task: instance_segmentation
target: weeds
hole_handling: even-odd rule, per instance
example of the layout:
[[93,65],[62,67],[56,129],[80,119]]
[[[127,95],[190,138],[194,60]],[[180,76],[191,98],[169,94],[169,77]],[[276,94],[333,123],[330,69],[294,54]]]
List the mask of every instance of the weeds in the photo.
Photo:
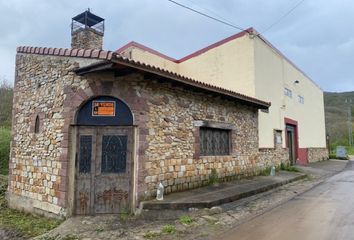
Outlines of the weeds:
[[162,233],[169,234],[173,234],[177,231],[176,230],[175,226],[170,224],[165,224],[167,225],[164,225],[162,229]]
[[271,169],[271,167],[266,167],[266,168],[259,171],[258,175],[262,176],[266,176],[270,175]]
[[119,218],[121,221],[125,221],[129,219],[130,215],[130,211],[127,209],[122,209],[120,215],[119,213]]
[[301,172],[301,170],[294,166],[292,166],[288,164],[281,163],[280,168],[280,170],[292,172]]
[[151,231],[147,231],[149,232],[145,233],[144,238],[149,239],[154,239],[160,236],[161,234],[159,232]]
[[211,185],[215,185],[219,183],[219,179],[218,174],[215,168],[214,167],[211,171],[211,173],[209,177],[209,184]]
[[97,232],[95,233],[100,233],[104,231],[104,227],[102,225],[98,225],[95,230]]
[[184,215],[179,217],[179,221],[180,223],[185,225],[189,225],[194,222],[194,219],[191,217],[187,215]]

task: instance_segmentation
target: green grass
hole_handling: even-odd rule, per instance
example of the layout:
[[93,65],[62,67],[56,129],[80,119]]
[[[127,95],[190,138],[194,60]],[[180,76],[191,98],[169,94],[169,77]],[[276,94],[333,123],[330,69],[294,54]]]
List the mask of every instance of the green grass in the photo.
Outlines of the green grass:
[[350,147],[348,147],[350,146],[346,147],[347,151],[347,154],[350,155],[354,155],[354,146]]
[[8,128],[0,127],[0,174],[7,175],[8,173],[9,156],[10,150],[10,146],[11,130]]
[[45,217],[28,214],[16,210],[10,209],[7,206],[5,198],[5,194],[7,186],[7,177],[0,175],[0,228],[7,229],[20,234],[20,235],[28,238],[37,236],[43,234],[56,227],[62,222],[58,220],[45,218]]
[[179,221],[181,224],[188,225],[192,224],[194,221],[195,220],[191,217],[187,215],[183,215],[179,217]]
[[295,172],[301,172],[301,170],[294,166],[287,164],[281,163],[280,168],[280,170],[284,171]]
[[176,230],[175,226],[170,224],[165,224],[167,225],[164,225],[161,232],[167,234],[173,234],[177,231]]
[[[349,157],[337,157],[336,154],[336,147],[338,146],[334,145],[331,145],[331,152],[329,156],[330,159],[348,160],[349,160]],[[350,147],[351,146],[344,146],[347,152],[347,155],[354,155],[354,146]]]

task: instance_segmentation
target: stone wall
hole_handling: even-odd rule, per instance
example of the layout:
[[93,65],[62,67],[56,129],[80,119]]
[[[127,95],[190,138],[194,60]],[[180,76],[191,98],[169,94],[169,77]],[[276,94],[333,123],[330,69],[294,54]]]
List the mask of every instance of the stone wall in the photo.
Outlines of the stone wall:
[[[74,100],[70,103],[72,116],[82,102],[93,96],[108,95],[116,97],[124,101],[130,108],[134,116],[134,124],[138,126],[138,140],[137,153],[138,157],[137,182],[136,188],[139,200],[148,199],[155,195],[158,183],[162,182],[166,188],[167,193],[195,188],[207,184],[212,168],[216,170],[219,177],[226,179],[233,177],[249,176],[254,175],[263,164],[259,161],[258,152],[258,141],[257,128],[258,120],[257,109],[227,100],[223,100],[217,96],[189,90],[169,83],[162,83],[138,74],[115,78],[112,74],[91,74],[84,78],[74,80],[81,86],[69,94]],[[196,122],[201,120],[222,123],[231,124],[236,127],[232,132],[232,148],[230,156],[199,156],[199,129]]]
[[326,148],[308,148],[308,163],[315,162],[326,160],[329,158],[328,151],[328,149]]
[[[75,75],[72,70],[97,61],[88,59],[37,55],[33,54],[18,54],[16,62],[16,77],[14,103],[13,134],[10,170],[9,190],[10,206],[31,211],[37,210],[65,216],[70,214],[72,203],[74,180],[73,169],[76,144],[72,143],[70,136],[75,134],[75,114],[81,105],[93,97],[103,95],[114,96],[124,101],[130,108],[134,116],[134,123],[137,127],[136,159],[138,167],[135,177],[137,200],[147,199],[154,196],[159,182],[163,182],[167,193],[195,188],[206,184],[214,168],[220,179],[230,179],[254,175],[261,169],[283,158],[282,150],[258,150],[258,109],[234,101],[222,99],[219,95],[194,90],[139,74],[133,74],[116,78],[113,73],[103,73],[89,74],[83,77]],[[197,123],[201,121],[235,126],[231,132],[231,154],[227,156],[200,156],[199,127]],[[38,115],[40,120],[40,133],[34,133],[35,120]]]
[[278,146],[279,147],[273,148],[263,148],[259,149],[259,155],[260,161],[264,164],[263,167],[265,168],[273,166],[280,166],[281,163],[288,164],[289,164],[289,153],[287,148],[283,148]]
[[[12,127],[12,143],[9,174],[9,203],[11,207],[32,211],[34,208],[38,212],[42,211],[65,215],[65,210],[67,195],[67,171],[68,160],[67,156],[69,144],[68,138],[69,122],[65,118],[64,103],[67,97],[64,91],[65,85],[69,85],[73,88],[77,87],[73,82],[75,76],[72,70],[77,67],[86,65],[95,61],[87,59],[43,56],[26,54],[17,54],[16,59],[16,74],[14,90],[13,120]],[[39,116],[39,132],[35,134],[35,118]]]
[[72,33],[71,47],[73,48],[86,49],[102,49],[103,43],[103,34],[97,32],[93,29],[87,28],[83,29],[79,29]]
[[[145,152],[144,170],[140,173],[145,176],[144,182],[140,184],[146,198],[155,195],[157,184],[162,181],[167,193],[198,187],[207,183],[212,170],[215,169],[220,179],[238,175],[250,176],[254,174],[257,168],[263,166],[258,157],[258,133],[257,129],[258,119],[257,109],[239,104],[231,101],[223,100],[217,97],[187,90],[166,84],[149,83],[144,89],[148,98],[148,107],[146,137],[147,146]],[[227,156],[199,156],[199,127],[194,124],[199,120],[231,124],[237,128],[231,132],[231,154]]]

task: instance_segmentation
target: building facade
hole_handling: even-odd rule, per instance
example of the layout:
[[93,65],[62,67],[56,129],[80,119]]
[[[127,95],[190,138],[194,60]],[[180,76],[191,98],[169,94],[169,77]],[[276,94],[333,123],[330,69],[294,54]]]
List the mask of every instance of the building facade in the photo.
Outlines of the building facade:
[[[12,133],[12,144],[10,162],[8,197],[10,207],[32,212],[63,217],[79,214],[117,213],[136,210],[141,202],[154,197],[159,183],[163,184],[167,193],[186,190],[207,185],[212,174],[224,181],[243,177],[256,175],[266,167],[288,162],[287,150],[282,147],[282,136],[280,131],[274,131],[275,148],[259,150],[258,145],[258,120],[259,110],[268,111],[270,103],[227,89],[205,83],[150,65],[127,58],[117,53],[102,50],[102,33],[92,38],[88,37],[93,33],[92,25],[72,30],[72,46],[89,46],[93,49],[22,47],[17,48]],[[87,13],[74,18],[87,24],[81,17],[90,17],[97,22],[103,21]],[[91,32],[83,34],[86,30]]]
[[302,71],[254,29],[250,28],[195,52],[181,59],[174,59],[140,44],[132,42],[117,50],[122,55],[172,71],[188,77],[194,78],[206,83],[246,94],[273,103],[268,111],[259,111],[259,148],[274,149],[274,133],[280,131],[284,140],[282,146],[289,149],[289,157],[292,163],[305,164],[309,162],[321,161],[328,158],[328,153],[326,145],[323,94],[322,90]]

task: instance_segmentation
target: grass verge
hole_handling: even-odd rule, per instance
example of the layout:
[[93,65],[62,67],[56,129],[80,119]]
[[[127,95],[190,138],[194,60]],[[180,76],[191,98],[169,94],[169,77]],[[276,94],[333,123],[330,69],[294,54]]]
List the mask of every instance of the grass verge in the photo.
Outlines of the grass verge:
[[62,222],[55,219],[50,219],[40,216],[29,214],[24,213],[20,211],[9,209],[7,206],[5,198],[5,194],[7,187],[7,176],[0,175],[0,229],[5,229],[8,236],[9,234],[14,239],[24,239],[34,237],[43,234],[56,227]]
[[9,174],[8,173],[9,156],[10,150],[10,145],[11,131],[9,128],[1,127],[0,125],[0,174],[5,175]]

